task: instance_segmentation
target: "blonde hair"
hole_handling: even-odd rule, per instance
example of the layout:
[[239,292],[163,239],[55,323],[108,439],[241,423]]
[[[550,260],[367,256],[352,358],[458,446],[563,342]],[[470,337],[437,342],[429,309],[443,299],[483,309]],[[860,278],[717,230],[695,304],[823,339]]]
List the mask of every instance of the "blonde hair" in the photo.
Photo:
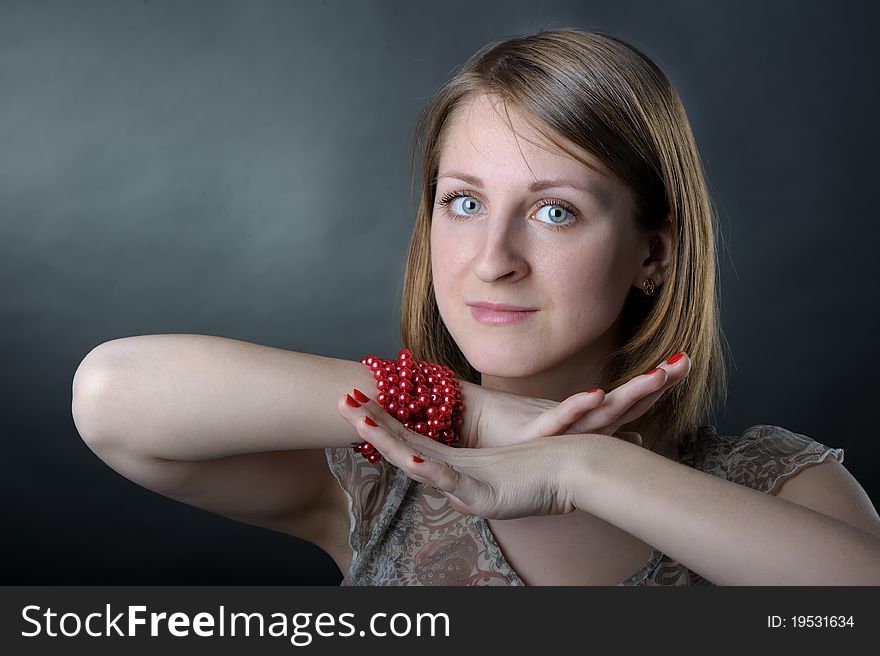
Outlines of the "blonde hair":
[[620,341],[604,363],[606,393],[650,369],[677,350],[685,351],[693,361],[690,374],[666,391],[643,416],[620,429],[637,431],[649,425],[661,435],[660,440],[678,447],[697,439],[698,429],[717,391],[726,401],[727,387],[716,293],[716,220],[695,141],[681,100],[665,74],[646,55],[619,38],[603,32],[559,28],[484,45],[434,96],[420,114],[413,139],[410,164],[415,187],[415,159],[421,154],[421,192],[404,275],[401,305],[401,336],[416,359],[448,365],[460,379],[479,385],[481,374],[470,365],[442,322],[435,299],[431,269],[430,230],[442,133],[450,118],[478,95],[489,94],[520,110],[540,134],[584,165],[596,168],[558,141],[559,134],[597,158],[629,189],[635,202],[635,223],[646,234],[659,228],[669,214],[672,226],[672,251],[665,282],[650,296],[632,286],[622,311]]

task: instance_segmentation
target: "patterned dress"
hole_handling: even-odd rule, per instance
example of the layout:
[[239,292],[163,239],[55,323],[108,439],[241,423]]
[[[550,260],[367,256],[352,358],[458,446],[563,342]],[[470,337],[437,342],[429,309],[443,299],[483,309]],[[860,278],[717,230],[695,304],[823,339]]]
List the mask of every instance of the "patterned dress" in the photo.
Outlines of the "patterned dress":
[[[385,460],[373,465],[347,447],[325,449],[328,466],[346,494],[349,506],[350,531],[349,540],[353,554],[350,568],[340,585],[451,585],[456,586],[487,585],[520,586],[526,585],[505,559],[486,521],[482,518],[455,511],[444,497],[429,487],[411,479]],[[683,450],[678,456],[682,464],[765,493],[775,493],[777,484],[804,468],[832,457],[842,464],[845,450],[829,447],[810,438],[773,425],[755,425],[734,437],[718,436],[713,426],[701,426],[694,446]],[[654,549],[647,561],[636,573],[616,585],[666,585],[683,586],[712,584],[677,561]]]

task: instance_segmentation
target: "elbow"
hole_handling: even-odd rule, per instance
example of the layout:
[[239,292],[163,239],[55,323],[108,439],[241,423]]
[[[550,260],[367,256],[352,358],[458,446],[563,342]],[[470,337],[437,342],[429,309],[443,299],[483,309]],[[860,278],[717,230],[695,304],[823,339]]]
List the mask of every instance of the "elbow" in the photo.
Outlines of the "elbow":
[[75,427],[83,441],[92,448],[107,441],[112,433],[109,419],[113,416],[113,399],[119,398],[124,382],[124,368],[119,366],[118,357],[108,342],[100,345],[91,350],[80,363],[74,374],[72,384],[71,412]]

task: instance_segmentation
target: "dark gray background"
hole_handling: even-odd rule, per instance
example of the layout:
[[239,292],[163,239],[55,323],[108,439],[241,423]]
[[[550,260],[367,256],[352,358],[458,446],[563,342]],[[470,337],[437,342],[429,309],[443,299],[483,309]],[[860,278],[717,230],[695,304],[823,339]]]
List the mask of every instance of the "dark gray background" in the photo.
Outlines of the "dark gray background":
[[730,401],[713,422],[727,435],[759,422],[780,425],[846,451],[845,464],[877,504],[880,499],[877,435],[872,422],[880,360],[875,335],[878,145],[876,76],[878,11],[868,3],[814,2],[223,2],[115,0],[103,2],[0,1],[0,282],[2,295],[3,503],[4,584],[337,584],[342,576],[328,555],[308,543],[213,515],[140,488],[104,465],[77,436],[70,409],[72,376],[85,353],[104,341],[124,336],[165,332],[213,334],[355,361],[368,352],[397,353],[400,282],[413,218],[407,150],[417,114],[428,98],[466,58],[488,41],[556,26],[611,30],[643,50],[665,70],[681,94],[696,136],[721,221],[722,310],[731,379]]

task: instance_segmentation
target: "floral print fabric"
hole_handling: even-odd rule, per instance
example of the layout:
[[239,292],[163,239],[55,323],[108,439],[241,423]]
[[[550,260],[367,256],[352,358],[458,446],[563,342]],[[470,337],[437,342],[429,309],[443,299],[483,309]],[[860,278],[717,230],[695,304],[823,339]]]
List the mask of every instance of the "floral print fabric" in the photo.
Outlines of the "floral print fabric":
[[[350,568],[340,585],[451,585],[455,586],[488,585],[519,586],[526,585],[506,561],[485,520],[455,511],[442,496],[431,488],[411,479],[385,460],[373,465],[347,447],[325,449],[328,466],[346,494],[349,504],[350,533],[349,539],[353,554]],[[692,445],[678,454],[682,464],[765,493],[775,493],[780,483],[803,468],[832,457],[842,464],[845,450],[828,447],[806,436],[773,425],[755,425],[736,437],[721,437],[712,426],[701,426]],[[708,581],[655,549],[646,562],[634,575],[616,585],[712,585]]]

